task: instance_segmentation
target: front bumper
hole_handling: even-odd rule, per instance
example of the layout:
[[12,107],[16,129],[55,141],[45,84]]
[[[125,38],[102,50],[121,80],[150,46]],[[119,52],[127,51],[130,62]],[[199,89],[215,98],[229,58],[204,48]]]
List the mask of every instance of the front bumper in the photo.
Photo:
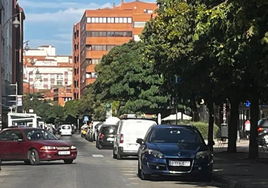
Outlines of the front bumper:
[[77,155],[77,150],[67,150],[65,151],[70,151],[70,154],[62,154],[58,153],[61,151],[56,150],[52,150],[48,151],[49,150],[45,151],[39,151],[39,159],[42,161],[46,161],[59,160],[70,159],[74,159],[72,160],[76,159]]
[[[163,159],[151,158],[147,158],[147,160],[143,160],[142,163],[142,169],[145,174],[157,175],[178,176],[195,176],[211,174],[213,169],[213,161],[200,163],[193,159]],[[186,167],[180,166],[170,166],[169,164],[169,160],[170,160],[191,161],[190,166]]]

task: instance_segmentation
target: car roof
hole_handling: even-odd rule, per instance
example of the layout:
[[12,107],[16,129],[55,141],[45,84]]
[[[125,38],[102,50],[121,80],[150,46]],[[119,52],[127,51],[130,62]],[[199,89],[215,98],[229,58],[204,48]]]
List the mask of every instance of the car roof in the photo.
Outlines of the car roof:
[[26,127],[22,127],[16,126],[12,126],[10,127],[5,128],[2,130],[11,130],[16,129],[23,130],[36,129],[43,129],[41,128]]
[[189,128],[196,129],[196,127],[194,125],[190,124],[185,124],[173,125],[169,125],[162,124],[158,125],[154,125],[154,128],[156,129],[160,129],[164,128],[162,129],[167,128]]

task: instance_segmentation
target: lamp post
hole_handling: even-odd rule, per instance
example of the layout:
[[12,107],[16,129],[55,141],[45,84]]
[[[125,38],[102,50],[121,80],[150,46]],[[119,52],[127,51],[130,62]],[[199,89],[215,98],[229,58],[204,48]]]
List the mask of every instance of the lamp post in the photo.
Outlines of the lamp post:
[[[29,89],[29,93],[31,93],[31,88],[30,79],[30,75],[35,71],[36,76],[35,76],[38,80],[39,78],[41,82],[41,77],[40,79],[41,75],[39,71],[37,66],[36,68],[35,68],[31,71],[29,72],[28,77],[29,81],[28,79]],[[33,94],[34,92],[34,86],[35,82],[33,82]]]

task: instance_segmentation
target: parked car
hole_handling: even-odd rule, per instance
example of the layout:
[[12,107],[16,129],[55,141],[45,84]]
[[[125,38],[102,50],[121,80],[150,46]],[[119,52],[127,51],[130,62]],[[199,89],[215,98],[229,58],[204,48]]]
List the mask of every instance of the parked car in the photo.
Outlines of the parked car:
[[122,158],[128,156],[137,156],[138,152],[139,144],[136,143],[137,138],[143,138],[148,130],[150,126],[156,125],[156,122],[153,120],[135,118],[133,119],[124,119],[120,120],[118,124],[118,128],[113,147],[113,158],[121,159]]
[[72,126],[67,124],[63,124],[65,125],[61,125],[61,129],[60,134],[62,136],[72,136],[73,132]]
[[213,162],[213,155],[209,148],[205,143],[199,131],[194,126],[190,125],[157,125],[151,127],[148,131],[144,139],[142,138],[137,139],[137,143],[140,144],[138,155],[138,176],[143,180],[151,178],[151,175],[159,175],[182,176],[192,176],[203,180],[210,181],[212,176]]
[[71,164],[76,159],[77,155],[77,151],[76,146],[66,141],[60,140],[49,131],[44,129],[37,128],[21,127],[12,127],[4,129],[0,132],[0,153],[2,161],[23,161],[27,164],[38,165],[40,161],[44,161],[63,160],[67,164]]
[[96,146],[99,150],[100,149],[104,147],[109,148],[113,148],[113,145],[114,139],[116,135],[117,127],[119,127],[115,124],[107,124],[103,123],[100,129],[98,137],[96,141]]
[[100,129],[103,123],[97,123],[99,124],[95,125],[95,135],[94,133],[95,137],[95,141],[97,141]]
[[258,123],[258,130],[257,128],[258,136],[258,144],[261,146],[267,146],[268,144],[268,118],[263,118],[259,120]]

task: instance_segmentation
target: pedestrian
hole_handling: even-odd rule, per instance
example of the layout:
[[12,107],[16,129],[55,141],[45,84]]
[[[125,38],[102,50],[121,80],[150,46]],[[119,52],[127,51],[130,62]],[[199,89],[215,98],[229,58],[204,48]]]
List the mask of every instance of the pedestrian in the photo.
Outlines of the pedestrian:
[[250,120],[246,120],[244,125],[245,127],[246,138],[248,141],[250,134],[250,128],[251,124],[250,126]]

